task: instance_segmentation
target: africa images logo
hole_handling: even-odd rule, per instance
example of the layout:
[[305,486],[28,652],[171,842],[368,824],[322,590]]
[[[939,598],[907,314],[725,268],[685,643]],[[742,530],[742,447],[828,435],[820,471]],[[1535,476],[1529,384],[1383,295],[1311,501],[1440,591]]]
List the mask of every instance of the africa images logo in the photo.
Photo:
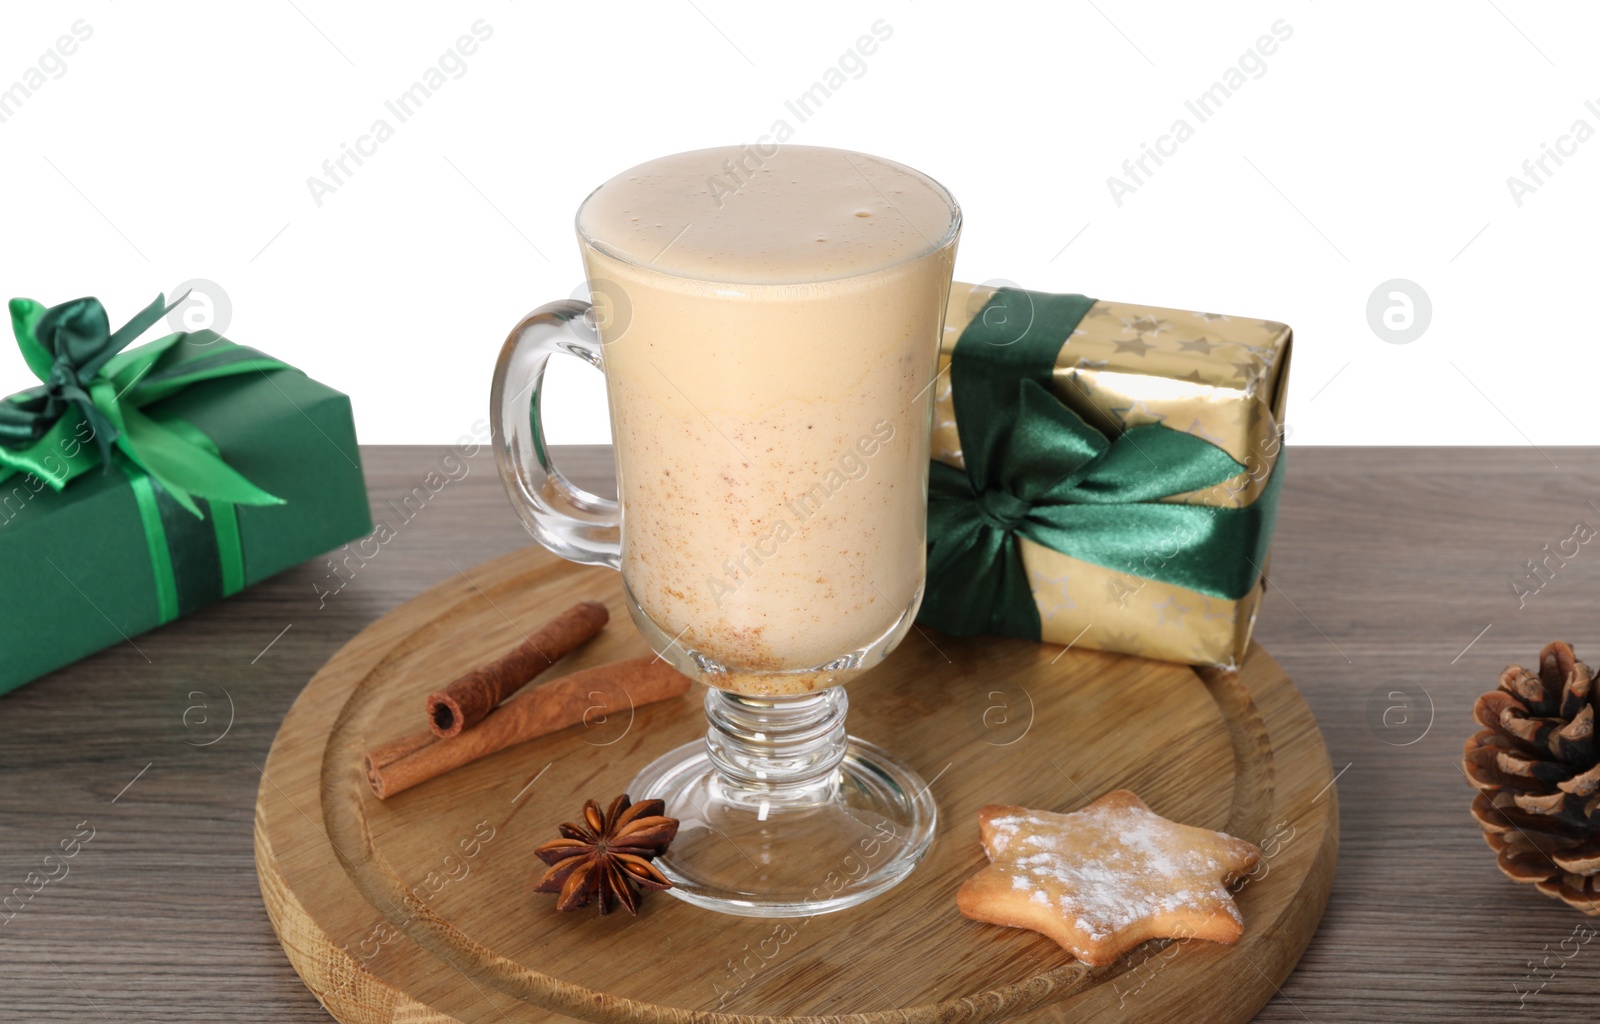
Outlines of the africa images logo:
[[1261,34],[1232,66],[1227,67],[1213,83],[1193,98],[1184,102],[1185,110],[1196,119],[1192,125],[1188,117],[1181,116],[1173,121],[1168,132],[1157,137],[1154,143],[1141,143],[1141,153],[1122,162],[1122,177],[1112,173],[1105,181],[1116,207],[1122,207],[1125,196],[1130,195],[1149,182],[1156,169],[1164,165],[1164,159],[1176,156],[1180,145],[1190,140],[1196,132],[1195,125],[1207,122],[1250,81],[1264,77],[1269,69],[1268,58],[1277,53],[1280,46],[1294,35],[1294,27],[1282,18],[1270,25],[1270,33]]

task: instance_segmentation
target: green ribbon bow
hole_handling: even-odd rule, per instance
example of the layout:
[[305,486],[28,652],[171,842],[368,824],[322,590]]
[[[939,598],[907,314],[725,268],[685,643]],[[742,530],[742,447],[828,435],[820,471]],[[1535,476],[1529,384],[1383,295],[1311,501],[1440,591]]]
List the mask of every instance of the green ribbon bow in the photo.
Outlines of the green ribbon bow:
[[952,398],[965,469],[930,463],[928,582],[919,620],[953,635],[1000,634],[1040,639],[1041,623],[1021,557],[1019,537],[1105,568],[1170,583],[1213,596],[1238,600],[1256,585],[1268,545],[1281,473],[1275,472],[1256,502],[1238,509],[1166,502],[1159,499],[1223,483],[1247,468],[1215,444],[1159,424],[1133,426],[1108,439],[1049,391],[1057,354],[1095,300],[1079,295],[1055,295],[1000,288],[963,332],[951,357]]
[[208,441],[140,410],[198,382],[235,374],[288,367],[284,363],[228,341],[210,331],[173,334],[128,352],[122,350],[170,310],[161,296],[116,332],[111,332],[105,310],[96,298],[83,298],[48,308],[28,298],[10,301],[13,330],[25,362],[43,384],[0,400],[0,482],[17,472],[31,472],[58,489],[99,464],[109,472],[116,451],[162,487],[178,504],[197,517],[202,515],[194,497],[233,504],[266,505],[282,503],[228,466]]
[[[32,473],[58,491],[99,465],[109,473],[114,465],[127,475],[139,513],[151,561],[160,621],[166,622],[203,602],[242,590],[245,574],[235,505],[276,505],[283,501],[255,485],[227,464],[212,439],[184,420],[145,408],[200,382],[239,374],[289,369],[284,363],[207,331],[174,333],[128,352],[123,350],[171,309],[160,296],[115,333],[99,300],[87,297],[48,308],[27,298],[10,300],[13,331],[26,363],[42,384],[0,400],[0,483],[19,473]],[[204,516],[195,499],[205,499],[212,513],[210,530],[195,526]]]

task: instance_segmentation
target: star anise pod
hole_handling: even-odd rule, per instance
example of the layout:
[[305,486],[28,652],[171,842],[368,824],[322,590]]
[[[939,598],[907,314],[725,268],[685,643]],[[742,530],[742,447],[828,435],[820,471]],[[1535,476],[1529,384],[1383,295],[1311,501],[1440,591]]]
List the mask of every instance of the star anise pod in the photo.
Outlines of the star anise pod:
[[536,885],[535,891],[560,893],[556,909],[565,913],[597,901],[600,914],[606,914],[618,903],[637,915],[640,896],[634,885],[660,890],[671,888],[671,882],[649,861],[664,852],[677,833],[678,820],[663,815],[664,801],[656,799],[633,804],[626,793],[615,800],[604,814],[592,798],[583,805],[583,824],[563,823],[558,827],[563,837],[537,846],[534,854],[550,866]]

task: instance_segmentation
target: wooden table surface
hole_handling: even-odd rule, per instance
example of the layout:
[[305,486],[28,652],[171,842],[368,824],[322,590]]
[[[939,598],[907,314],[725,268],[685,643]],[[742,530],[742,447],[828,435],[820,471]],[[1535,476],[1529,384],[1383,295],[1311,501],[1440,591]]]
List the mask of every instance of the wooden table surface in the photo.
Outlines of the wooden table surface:
[[[1472,794],[1457,765],[1476,694],[1491,687],[1508,661],[1533,662],[1544,641],[1561,638],[1600,661],[1600,549],[1581,548],[1542,583],[1526,565],[1571,536],[1580,521],[1600,530],[1600,449],[1295,449],[1290,453],[1270,589],[1256,635],[1298,683],[1321,724],[1339,779],[1343,848],[1330,908],[1302,963],[1258,1021],[1358,1022],[1481,1019],[1593,1022],[1600,989],[1600,942],[1559,944],[1595,921],[1502,877],[1467,810]],[[463,461],[442,447],[364,448],[374,516],[388,520],[395,533],[372,557],[310,562],[210,608],[0,698],[0,892],[20,884],[62,840],[94,831],[68,868],[0,927],[0,1021],[324,1021],[329,1019],[292,971],[267,922],[252,866],[252,814],[261,765],[282,717],[309,676],[357,630],[426,586],[529,541],[507,503],[487,447]],[[571,476],[591,480],[610,474],[604,449],[559,452]],[[395,509],[433,470],[446,481],[408,521]]]

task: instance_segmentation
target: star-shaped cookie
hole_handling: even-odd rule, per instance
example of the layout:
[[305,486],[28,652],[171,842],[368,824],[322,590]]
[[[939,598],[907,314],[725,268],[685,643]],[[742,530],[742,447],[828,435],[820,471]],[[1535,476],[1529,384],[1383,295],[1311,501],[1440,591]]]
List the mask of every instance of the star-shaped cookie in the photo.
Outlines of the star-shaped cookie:
[[1176,823],[1154,813],[1130,790],[1115,790],[1069,815],[1000,804],[985,806],[979,811],[980,839],[991,863],[965,882],[956,896],[960,912],[974,920],[1039,931],[1086,963],[1102,967],[1139,944],[1154,938],[1196,938],[1232,943],[1243,934],[1243,919],[1225,884],[1252,869],[1262,852],[1250,843],[1221,833]]

